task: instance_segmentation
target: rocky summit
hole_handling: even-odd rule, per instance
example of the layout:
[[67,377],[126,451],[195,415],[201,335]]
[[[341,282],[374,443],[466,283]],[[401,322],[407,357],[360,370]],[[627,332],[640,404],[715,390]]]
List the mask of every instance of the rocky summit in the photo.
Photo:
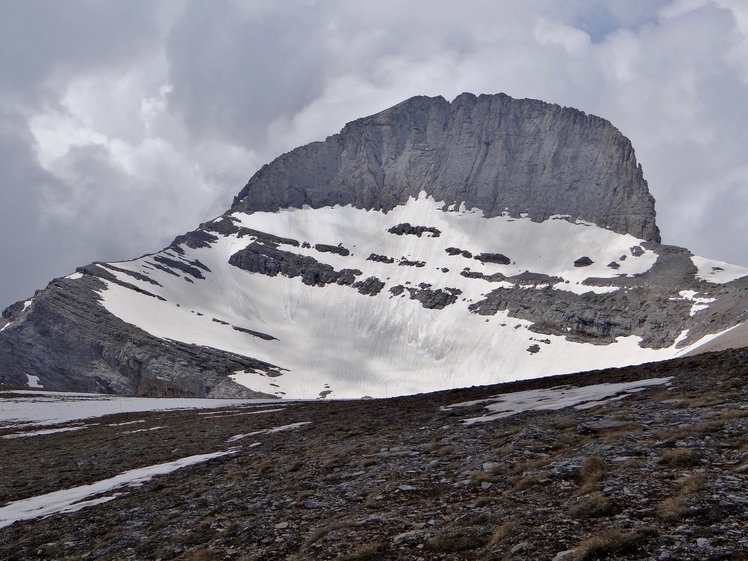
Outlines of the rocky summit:
[[570,108],[502,95],[462,95],[455,99],[416,97],[375,115],[348,123],[339,134],[291,151],[260,169],[239,193],[228,212],[177,238],[168,248],[130,261],[88,264],[3,312],[0,322],[0,384],[46,389],[152,396],[311,398],[390,397],[655,361],[746,344],[748,269],[695,256],[685,249],[661,244],[652,197],[630,142],[609,122]]

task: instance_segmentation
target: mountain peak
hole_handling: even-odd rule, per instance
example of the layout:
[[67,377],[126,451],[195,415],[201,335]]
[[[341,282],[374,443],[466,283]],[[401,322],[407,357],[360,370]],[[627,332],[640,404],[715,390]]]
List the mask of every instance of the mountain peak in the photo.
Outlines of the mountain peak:
[[254,175],[225,214],[177,238],[164,250],[124,262],[90,264],[4,311],[0,320],[0,383],[49,389],[158,396],[326,398],[388,397],[646,362],[747,344],[748,338],[748,270],[692,255],[687,249],[660,245],[652,199],[629,141],[605,119],[537,100],[517,100],[505,95],[461,95],[450,103],[443,98],[415,97],[377,114],[348,123],[340,133],[282,155]]
[[541,222],[555,215],[568,215],[571,220],[581,219],[618,233],[630,234],[642,240],[660,242],[653,201],[629,140],[608,121],[577,110],[530,99],[514,99],[504,94],[476,96],[465,92],[450,102],[441,97],[416,96],[377,114],[347,123],[340,133],[288,152],[257,172],[235,199],[232,212],[273,211],[287,207],[350,205],[360,209],[388,211],[423,192],[446,204],[481,210],[487,218],[505,214]]

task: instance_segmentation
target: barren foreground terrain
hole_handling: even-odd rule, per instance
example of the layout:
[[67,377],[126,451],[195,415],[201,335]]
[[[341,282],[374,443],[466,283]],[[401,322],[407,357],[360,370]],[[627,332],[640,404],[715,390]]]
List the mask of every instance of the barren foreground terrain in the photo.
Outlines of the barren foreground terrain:
[[[215,457],[168,473],[85,496],[92,505],[76,511],[23,520],[0,527],[0,559],[186,559],[190,560],[333,559],[341,560],[436,559],[588,560],[593,559],[748,560],[748,350],[732,350],[655,364],[385,400],[295,402],[236,405],[220,409],[116,414],[42,429],[74,428],[78,430],[31,435],[41,427],[0,427],[0,506],[8,517],[25,509],[22,500],[109,479],[132,470],[215,452]],[[607,387],[601,394],[573,387],[654,379],[649,385]],[[505,393],[502,404],[488,398]],[[519,412],[500,416],[509,407]]]

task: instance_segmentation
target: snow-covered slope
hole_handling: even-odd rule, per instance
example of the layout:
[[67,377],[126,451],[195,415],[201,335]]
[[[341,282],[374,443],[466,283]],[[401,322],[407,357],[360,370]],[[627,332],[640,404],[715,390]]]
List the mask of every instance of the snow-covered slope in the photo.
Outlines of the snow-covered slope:
[[[100,303],[111,313],[159,338],[212,347],[259,359],[284,369],[279,377],[238,371],[231,378],[253,390],[292,398],[331,397],[385,397],[673,358],[714,336],[708,335],[683,347],[673,344],[659,349],[641,347],[641,336],[618,337],[606,345],[568,340],[566,336],[532,332],[533,322],[514,317],[506,310],[487,317],[470,308],[494,289],[604,294],[632,289],[620,286],[584,285],[585,279],[632,279],[652,269],[659,256],[639,239],[557,216],[541,223],[505,215],[485,219],[481,211],[449,208],[424,194],[388,212],[342,207],[284,209],[277,212],[235,213],[220,220],[237,229],[197,248],[178,244],[160,253],[107,267],[123,284],[108,282]],[[314,282],[307,277],[251,272],[229,263],[230,258],[252,244],[271,248],[331,266],[335,272],[353,270],[343,284]],[[689,292],[689,308],[703,315],[710,304]],[[263,255],[265,262],[279,262]]]
[[653,200],[630,142],[609,122],[574,109],[506,96],[462,94],[452,101],[416,96],[378,114],[348,123],[340,133],[285,153],[260,169],[241,190],[227,213],[177,238],[167,249],[129,262],[89,264],[3,312],[0,322],[0,383],[48,389],[168,397],[383,397],[660,360],[709,348],[748,344],[748,273],[746,269],[693,256],[685,249],[660,244]]

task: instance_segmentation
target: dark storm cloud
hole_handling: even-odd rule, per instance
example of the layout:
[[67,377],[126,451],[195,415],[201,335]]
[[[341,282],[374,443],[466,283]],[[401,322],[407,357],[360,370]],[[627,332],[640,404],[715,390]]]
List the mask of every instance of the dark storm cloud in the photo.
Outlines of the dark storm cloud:
[[151,2],[138,0],[118,3],[73,0],[64,2],[33,0],[20,2],[10,0],[0,3],[0,168],[0,265],[3,274],[0,289],[0,307],[31,295],[35,289],[42,288],[52,276],[65,274],[91,258],[86,255],[86,245],[74,239],[62,244],[61,239],[74,237],[45,220],[40,208],[45,193],[56,192],[61,186],[60,180],[41,166],[36,155],[36,140],[29,130],[28,117],[44,105],[57,105],[60,93],[56,88],[70,76],[82,72],[93,72],[102,67],[110,68],[146,50],[157,37],[158,26]]
[[41,194],[42,189],[54,186],[56,182],[53,176],[40,168],[31,149],[33,138],[26,128],[26,123],[20,115],[10,113],[0,108],[0,194],[0,268],[2,281],[0,288],[4,304],[29,296],[35,289],[43,287],[43,275],[48,275],[50,269],[45,262],[52,256],[44,249],[43,238],[39,233],[40,225],[38,211],[35,201]]
[[268,125],[280,115],[296,113],[321,93],[324,76],[324,33],[323,10],[307,2],[282,2],[275,10],[242,10],[236,3],[226,0],[210,2],[194,1],[188,3],[169,36],[167,51],[171,66],[172,93],[169,97],[170,104],[183,115],[187,124],[196,134],[216,137],[251,146],[264,142]]
[[0,3],[0,54],[0,87],[4,100],[26,104],[39,102],[47,92],[47,102],[55,99],[47,89],[54,86],[50,82],[80,70],[91,71],[102,65],[111,66],[132,59],[133,53],[150,48],[158,36],[158,24],[153,3],[147,0],[129,0],[125,2],[100,2],[93,0],[67,0],[63,2],[52,0],[5,0]]

